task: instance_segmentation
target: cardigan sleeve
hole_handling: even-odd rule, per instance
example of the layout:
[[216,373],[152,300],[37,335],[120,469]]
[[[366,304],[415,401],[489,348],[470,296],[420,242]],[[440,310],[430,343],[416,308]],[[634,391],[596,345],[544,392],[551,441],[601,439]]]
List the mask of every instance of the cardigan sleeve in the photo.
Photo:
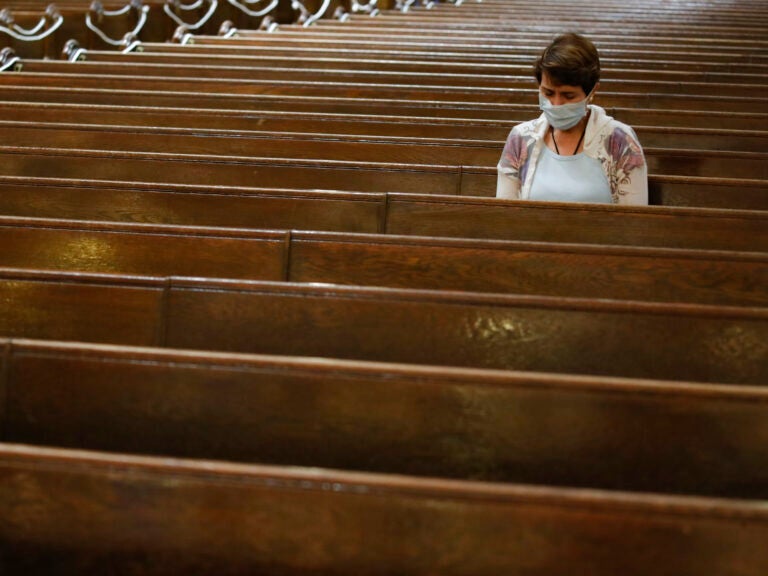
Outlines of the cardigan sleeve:
[[527,157],[528,155],[527,144],[522,135],[514,128],[510,133],[508,137],[499,162],[497,166],[498,175],[496,196],[500,198],[515,199],[519,199],[522,183],[527,165]]
[[628,125],[617,125],[605,141],[605,146],[610,164],[610,184],[615,202],[619,204],[632,205],[648,205],[648,189],[647,166],[644,153],[635,133]]

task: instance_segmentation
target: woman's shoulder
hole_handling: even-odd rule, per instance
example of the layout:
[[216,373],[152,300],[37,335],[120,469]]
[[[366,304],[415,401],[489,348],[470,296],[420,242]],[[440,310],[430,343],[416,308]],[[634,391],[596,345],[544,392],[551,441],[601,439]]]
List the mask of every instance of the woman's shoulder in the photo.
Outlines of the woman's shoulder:
[[595,105],[591,105],[592,113],[594,114],[596,131],[604,138],[619,134],[637,141],[637,136],[634,130],[631,126],[620,121],[607,114],[605,110],[599,106]]
[[542,126],[545,121],[544,117],[540,115],[540,117],[527,121],[516,124],[511,130],[510,135],[514,134],[525,137],[533,136],[540,132]]

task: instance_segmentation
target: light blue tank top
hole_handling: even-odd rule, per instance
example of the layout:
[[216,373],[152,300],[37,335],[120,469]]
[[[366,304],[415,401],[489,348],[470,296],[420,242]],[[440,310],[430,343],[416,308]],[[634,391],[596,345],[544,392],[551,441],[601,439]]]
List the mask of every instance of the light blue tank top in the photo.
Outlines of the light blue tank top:
[[573,156],[561,156],[544,146],[534,175],[529,198],[531,200],[566,202],[605,203],[612,203],[611,191],[606,177],[598,160],[581,153]]

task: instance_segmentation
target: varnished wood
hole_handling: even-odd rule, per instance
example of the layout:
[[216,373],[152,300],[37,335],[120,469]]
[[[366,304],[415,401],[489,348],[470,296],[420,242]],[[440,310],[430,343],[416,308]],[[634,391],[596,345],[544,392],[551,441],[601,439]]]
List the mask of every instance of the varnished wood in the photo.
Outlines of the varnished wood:
[[[536,117],[540,112],[534,104],[535,95],[531,94],[524,103],[489,103],[470,101],[424,101],[408,100],[401,97],[389,98],[324,97],[314,96],[227,93],[221,94],[210,94],[197,91],[141,90],[136,87],[121,89],[83,88],[68,86],[27,86],[23,85],[0,86],[1,99],[10,102],[52,102],[75,104],[127,105],[147,107],[176,107],[183,106],[211,111],[221,109],[247,111],[257,111],[318,112],[352,114],[414,116],[431,119],[436,117],[459,118],[476,118],[506,122],[518,117],[522,120]],[[739,110],[720,111],[674,110],[647,108],[622,108],[601,103],[612,116],[631,125],[650,125],[699,127],[703,125],[715,129],[768,130],[768,114]]]
[[[30,121],[41,127],[51,124],[61,125],[76,124],[102,128],[108,126],[125,130],[128,126],[152,128],[158,131],[162,128],[175,128],[178,134],[192,133],[200,135],[257,136],[266,132],[288,133],[292,136],[304,133],[373,136],[389,138],[419,138],[424,144],[443,139],[494,142],[500,149],[514,124],[529,119],[536,112],[510,111],[510,117],[504,120],[492,120],[477,118],[432,118],[378,114],[342,114],[282,111],[268,112],[240,112],[232,110],[209,110],[197,108],[90,105],[44,103],[46,104],[0,102],[0,117],[7,127],[25,127]],[[643,145],[652,148],[669,148],[744,151],[751,152],[763,150],[768,139],[768,130],[743,130],[673,126],[642,126],[634,125],[634,129]]]
[[[6,175],[22,178],[33,177],[42,174],[52,178],[132,181],[138,183],[184,184],[222,186],[274,186],[312,190],[322,189],[355,192],[394,192],[462,195],[491,197],[495,195],[497,176],[495,167],[322,159],[288,159],[275,157],[231,156],[200,156],[189,154],[34,147],[16,147],[0,146],[0,154]],[[657,204],[752,209],[768,209],[768,180],[665,175],[650,175],[649,180],[650,203]],[[698,159],[692,152],[679,155],[698,165]],[[745,157],[751,163],[760,153]],[[757,163],[756,170],[765,170],[765,165]]]
[[0,456],[0,507],[5,520],[0,526],[4,565],[13,574],[36,572],[61,573],[75,567],[80,573],[163,574],[214,572],[221,574],[268,573],[286,575],[313,573],[358,574],[362,568],[373,574],[431,574],[436,567],[445,575],[474,574],[479,576],[530,571],[554,574],[583,569],[600,576],[621,572],[634,576],[660,571],[685,576],[720,573],[761,576],[768,565],[764,543],[768,535],[768,518],[761,503],[530,487],[320,470],[244,465],[2,445]]
[[[1,288],[0,330],[3,336],[140,345],[161,345],[178,348],[325,357],[438,365],[542,371],[567,373],[739,383],[765,383],[768,339],[768,313],[765,308],[754,308],[486,294],[464,292],[409,290],[178,278],[121,280],[118,276],[98,277],[73,273],[4,270]],[[658,335],[664,334],[664,346],[658,346]]]
[[410,238],[399,236],[357,235],[311,232],[293,232],[291,238],[287,279],[292,281],[442,290],[453,290],[577,297],[760,306],[768,305],[768,257],[735,253],[661,250],[606,246],[600,248],[577,245],[448,239]]
[[[703,210],[659,207],[626,207],[516,201],[502,201],[496,199],[394,194],[388,196],[387,213],[387,232],[396,234],[530,240],[641,245],[691,247],[723,249],[740,247],[744,251],[760,250],[761,239],[768,231],[760,211]],[[729,201],[745,190],[730,190]]]
[[435,195],[372,193],[346,193],[324,190],[314,192],[291,189],[181,185],[111,181],[63,180],[36,177],[22,178],[0,176],[0,211],[7,215],[88,220],[244,228],[270,228],[415,235],[548,242],[558,242],[757,252],[768,252],[768,215],[765,211],[723,210],[656,206],[632,207],[501,200],[488,198]]
[[768,392],[765,388],[470,369],[423,367],[396,364],[171,350],[20,340],[9,343],[5,375],[0,384],[5,402],[1,441],[127,453],[314,467],[540,485],[710,496],[763,500],[768,490],[766,432]]
[[[185,45],[168,43],[156,44],[141,43],[139,50],[129,53],[88,50],[80,56],[87,62],[120,62],[142,64],[170,64],[206,66],[216,69],[220,67],[268,67],[274,69],[301,67],[316,70],[364,70],[381,73],[410,73],[469,74],[487,76],[503,76],[526,77],[532,81],[531,65],[516,54],[499,62],[494,62],[490,54],[488,62],[476,61],[464,62],[461,53],[442,60],[391,58],[387,55],[378,57],[364,56],[349,58],[335,52],[318,54],[295,54],[288,50],[280,52],[274,48],[262,51],[235,44],[228,50],[225,46]],[[715,72],[717,63],[697,66],[678,61],[663,66],[658,62],[655,69],[649,69],[648,63],[626,60],[600,71],[604,78],[618,80],[643,80],[675,82],[709,82],[712,86],[727,84],[766,84],[766,78],[759,73],[739,72]],[[478,85],[472,78],[468,76],[467,84]],[[417,30],[418,35],[426,35],[428,30]],[[322,28],[327,31],[330,23],[323,23]],[[489,33],[482,31],[476,33],[485,37]],[[340,28],[350,27],[339,23]],[[453,29],[450,34],[459,34]]]
[[[53,123],[4,123],[0,120],[0,127],[15,147],[163,153],[170,150],[176,155],[193,155],[197,158],[234,157],[329,160],[467,167],[495,167],[501,155],[504,141],[440,139],[318,133],[242,132],[236,134],[214,131],[203,134],[193,130],[111,125],[64,125]],[[700,150],[644,147],[649,176],[663,175],[768,180],[768,153],[751,151]]]
[[[403,99],[419,101],[459,101],[470,100],[474,102],[504,104],[530,102],[535,96],[535,86],[528,88],[473,88],[459,84],[448,86],[426,86],[404,83],[397,85],[368,82],[308,82],[304,80],[245,80],[211,77],[204,82],[194,77],[147,77],[137,70],[124,74],[80,74],[71,66],[60,72],[22,72],[18,74],[0,75],[0,86],[19,86],[32,87],[65,86],[81,88],[157,90],[188,92],[255,94],[307,96],[340,98]],[[768,105],[763,98],[747,95],[733,96],[649,93],[602,91],[599,102],[608,107],[660,108],[681,110],[718,111],[749,108],[753,112],[768,113]]]
[[[480,74],[476,71],[452,73],[421,71],[384,71],[373,69],[318,68],[305,64],[281,68],[266,66],[256,62],[248,66],[220,65],[216,67],[181,61],[160,63],[137,61],[126,55],[122,60],[108,61],[87,60],[80,62],[30,60],[22,62],[22,74],[73,75],[78,83],[93,74],[109,82],[113,76],[124,76],[161,79],[175,83],[194,82],[218,85],[231,85],[234,91],[240,91],[241,85],[256,87],[271,82],[276,88],[286,83],[298,86],[305,84],[337,85],[342,88],[365,90],[370,83],[385,94],[393,88],[406,91],[433,90],[452,92],[461,86],[465,87],[467,99],[498,101],[493,98],[494,91],[515,92],[536,89],[536,82],[528,70],[524,75],[498,74]],[[600,93],[610,98],[623,98],[624,93],[645,93],[653,95],[653,100],[665,101],[665,95],[690,95],[697,101],[704,97],[717,97],[725,102],[729,98],[745,98],[756,111],[767,112],[759,104],[749,99],[752,92],[767,87],[764,77],[742,82],[732,79],[727,84],[712,80],[698,81],[690,72],[684,80],[614,78],[607,76],[601,79]]]
[[768,254],[568,244],[371,235],[300,231],[265,231],[73,221],[57,219],[23,219],[0,217],[0,245],[7,246],[0,254],[0,266],[82,272],[248,279],[461,291],[751,306],[768,306]]

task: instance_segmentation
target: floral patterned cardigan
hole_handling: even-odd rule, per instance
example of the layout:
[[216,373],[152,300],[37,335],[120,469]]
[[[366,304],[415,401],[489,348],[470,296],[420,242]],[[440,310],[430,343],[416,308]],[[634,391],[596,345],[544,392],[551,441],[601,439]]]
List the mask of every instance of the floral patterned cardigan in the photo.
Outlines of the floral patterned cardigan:
[[[600,163],[610,186],[613,203],[620,204],[646,205],[648,201],[647,176],[647,167],[642,149],[632,128],[608,116],[603,108],[590,104],[591,113],[585,133],[583,152],[590,157],[597,159]],[[512,199],[528,199],[539,156],[544,146],[544,137],[549,127],[544,115],[538,118],[515,126],[509,135],[498,166],[497,197]]]

